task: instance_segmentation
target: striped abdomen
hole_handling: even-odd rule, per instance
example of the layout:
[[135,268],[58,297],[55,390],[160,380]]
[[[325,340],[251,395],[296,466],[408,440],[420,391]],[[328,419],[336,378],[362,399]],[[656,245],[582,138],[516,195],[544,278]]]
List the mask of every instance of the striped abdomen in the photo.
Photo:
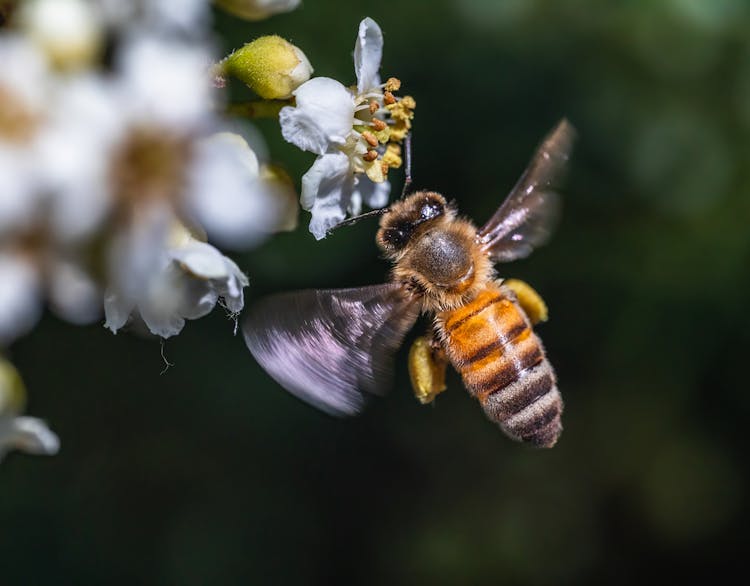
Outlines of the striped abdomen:
[[482,292],[470,303],[456,310],[439,313],[437,322],[449,359],[461,375],[470,393],[478,399],[488,417],[499,424],[505,433],[514,439],[545,447],[554,445],[562,429],[560,418],[563,406],[553,369],[547,360],[540,339],[533,333],[529,321],[507,289],[493,285]]

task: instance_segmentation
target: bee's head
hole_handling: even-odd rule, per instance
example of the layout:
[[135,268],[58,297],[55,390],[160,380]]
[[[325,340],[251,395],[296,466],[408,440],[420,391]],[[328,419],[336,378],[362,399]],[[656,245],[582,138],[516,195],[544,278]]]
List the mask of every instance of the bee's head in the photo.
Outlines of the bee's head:
[[377,234],[377,242],[381,249],[389,255],[395,255],[405,248],[415,234],[428,226],[452,217],[455,213],[448,205],[444,197],[436,192],[421,191],[413,194],[402,201],[395,202],[380,220],[380,228]]

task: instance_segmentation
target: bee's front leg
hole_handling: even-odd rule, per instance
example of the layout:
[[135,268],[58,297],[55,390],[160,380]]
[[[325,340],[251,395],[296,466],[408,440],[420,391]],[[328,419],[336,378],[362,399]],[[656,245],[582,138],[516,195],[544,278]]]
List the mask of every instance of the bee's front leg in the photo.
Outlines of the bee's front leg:
[[519,304],[528,317],[532,325],[548,320],[548,309],[546,304],[540,295],[528,284],[522,280],[514,279],[503,280],[501,284],[511,290],[515,295]]
[[416,339],[412,345],[409,352],[408,365],[413,391],[416,398],[423,404],[431,403],[438,394],[446,390],[445,378],[448,361],[444,351],[439,343],[435,341],[434,335],[429,333]]

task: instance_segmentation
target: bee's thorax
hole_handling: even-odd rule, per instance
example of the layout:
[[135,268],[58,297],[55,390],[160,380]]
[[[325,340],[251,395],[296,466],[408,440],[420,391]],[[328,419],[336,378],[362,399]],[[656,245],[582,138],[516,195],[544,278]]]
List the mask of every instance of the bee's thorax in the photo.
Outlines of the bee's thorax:
[[434,229],[418,237],[401,262],[411,267],[436,286],[443,287],[450,287],[468,278],[473,271],[473,261],[469,247],[462,235],[450,230],[440,229]]

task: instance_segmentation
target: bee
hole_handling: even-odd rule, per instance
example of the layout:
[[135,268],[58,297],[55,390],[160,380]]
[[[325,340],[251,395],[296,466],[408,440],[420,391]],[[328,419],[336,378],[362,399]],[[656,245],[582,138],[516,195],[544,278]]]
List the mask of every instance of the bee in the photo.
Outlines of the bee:
[[360,413],[370,396],[384,394],[391,382],[393,356],[421,313],[433,318],[429,333],[417,339],[410,351],[409,368],[416,397],[427,404],[443,391],[447,362],[457,370],[470,394],[478,400],[488,418],[512,439],[551,448],[560,436],[563,405],[554,371],[532,326],[546,317],[546,305],[525,282],[497,279],[493,263],[507,262],[528,256],[532,250],[546,241],[558,207],[557,188],[570,154],[575,132],[565,119],[545,138],[518,182],[493,216],[478,230],[470,220],[459,217],[456,208],[437,192],[417,191],[392,204],[381,216],[376,242],[393,266],[389,283],[348,289],[310,290],[274,295],[258,302],[243,323],[244,340],[256,360],[280,385],[298,397],[332,415],[345,416]]

